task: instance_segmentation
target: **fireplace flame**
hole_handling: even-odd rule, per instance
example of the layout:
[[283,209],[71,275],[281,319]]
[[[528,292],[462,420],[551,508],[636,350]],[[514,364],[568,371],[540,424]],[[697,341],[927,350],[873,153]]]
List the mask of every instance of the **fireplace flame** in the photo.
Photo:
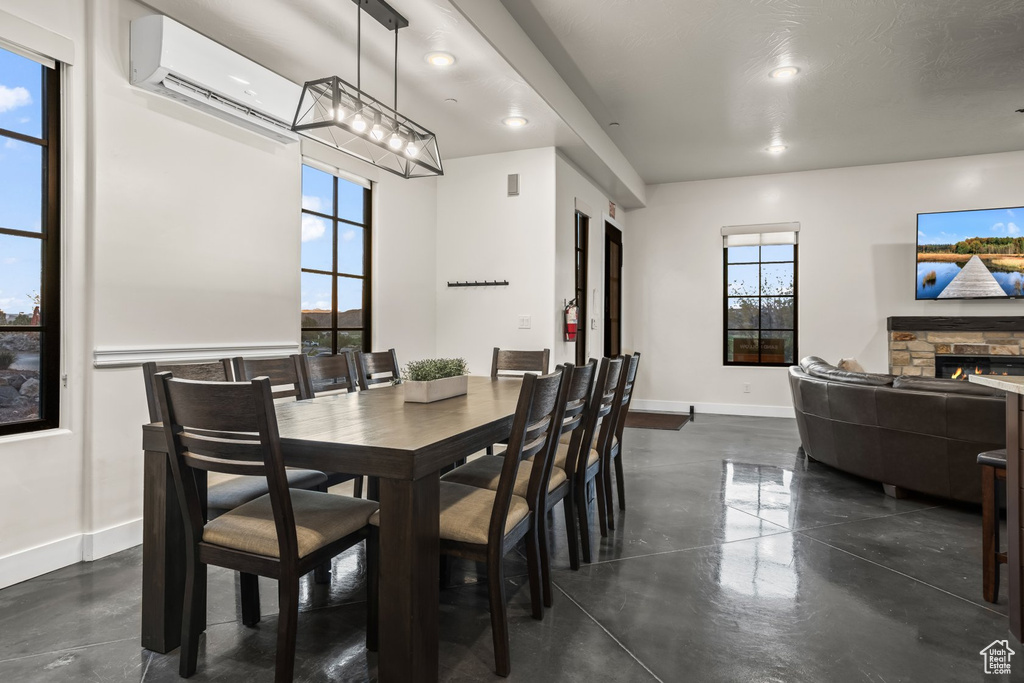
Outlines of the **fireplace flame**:
[[957,370],[951,375],[952,379],[959,379],[962,374],[963,374],[962,368],[957,368]]
[[976,366],[974,373],[976,375],[981,375],[982,373],[982,372],[979,367]]

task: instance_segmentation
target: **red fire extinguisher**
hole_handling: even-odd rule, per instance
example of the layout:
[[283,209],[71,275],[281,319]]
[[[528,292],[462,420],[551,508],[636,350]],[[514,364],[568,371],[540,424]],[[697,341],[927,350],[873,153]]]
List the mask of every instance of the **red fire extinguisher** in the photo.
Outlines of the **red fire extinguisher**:
[[575,342],[576,340],[579,315],[579,307],[576,302],[576,299],[572,299],[565,307],[564,311],[565,333],[565,342]]

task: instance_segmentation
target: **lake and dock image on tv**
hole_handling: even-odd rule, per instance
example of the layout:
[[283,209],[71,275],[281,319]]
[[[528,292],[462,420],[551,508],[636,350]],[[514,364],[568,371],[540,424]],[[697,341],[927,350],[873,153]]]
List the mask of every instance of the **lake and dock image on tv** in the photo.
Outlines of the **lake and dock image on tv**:
[[1024,207],[918,214],[916,285],[916,300],[940,299],[1015,298],[1024,296]]

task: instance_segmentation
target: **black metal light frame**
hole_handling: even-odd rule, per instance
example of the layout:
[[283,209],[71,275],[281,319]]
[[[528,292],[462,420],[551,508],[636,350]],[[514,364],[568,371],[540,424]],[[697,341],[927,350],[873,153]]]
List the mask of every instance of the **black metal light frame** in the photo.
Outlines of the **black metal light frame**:
[[[363,161],[405,178],[438,176],[444,174],[436,137],[433,133],[397,111],[398,45],[398,30],[408,25],[408,21],[383,0],[352,0],[358,5],[357,34],[357,84],[353,85],[336,75],[309,81],[304,84],[292,128],[296,132],[326,144]],[[361,16],[364,11],[395,34],[394,108],[361,90]]]

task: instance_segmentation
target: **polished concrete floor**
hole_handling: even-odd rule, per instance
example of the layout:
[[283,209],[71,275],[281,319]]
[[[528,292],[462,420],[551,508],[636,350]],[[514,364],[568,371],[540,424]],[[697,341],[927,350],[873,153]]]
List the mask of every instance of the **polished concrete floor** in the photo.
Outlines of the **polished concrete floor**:
[[[523,562],[513,555],[508,561],[513,681],[703,681],[810,682],[985,681],[979,650],[1007,634],[1005,571],[999,605],[982,601],[980,515],[979,510],[921,498],[897,500],[884,496],[880,486],[801,459],[794,420],[701,416],[680,431],[628,430],[625,436],[628,510],[617,514],[617,529],[601,542],[595,563],[575,572],[568,569],[560,513],[554,519],[555,604],[540,623],[530,617]],[[0,592],[0,681],[177,681],[177,653],[158,655],[138,646],[141,554],[138,547],[93,563],[75,565]],[[365,610],[361,549],[336,558],[331,586],[304,584],[296,681],[373,681],[377,658],[363,649]],[[194,681],[272,681],[277,605],[273,582],[262,582],[264,620],[255,629],[241,626],[233,574],[211,570],[209,628]],[[485,590],[474,565],[457,565],[451,587],[442,591],[440,663],[443,681],[496,680]]]

